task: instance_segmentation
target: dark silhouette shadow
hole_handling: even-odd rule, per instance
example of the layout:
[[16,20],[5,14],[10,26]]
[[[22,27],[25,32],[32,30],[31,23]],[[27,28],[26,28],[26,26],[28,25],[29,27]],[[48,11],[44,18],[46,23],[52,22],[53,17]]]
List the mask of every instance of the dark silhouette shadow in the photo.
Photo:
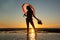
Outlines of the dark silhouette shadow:
[[27,9],[27,13],[23,15],[27,17],[26,19],[27,29],[27,40],[29,40],[29,22],[31,24],[35,31],[36,34],[36,30],[34,25],[32,15],[37,21],[38,19],[38,24],[42,24],[41,21],[39,23],[39,19],[34,15],[32,10],[30,6],[27,6],[26,9]]

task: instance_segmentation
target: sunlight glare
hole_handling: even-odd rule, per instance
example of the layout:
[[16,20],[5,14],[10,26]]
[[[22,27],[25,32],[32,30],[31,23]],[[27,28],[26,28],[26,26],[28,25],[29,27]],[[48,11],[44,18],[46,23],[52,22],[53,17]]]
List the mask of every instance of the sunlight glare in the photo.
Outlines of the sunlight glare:
[[33,28],[31,28],[29,32],[30,40],[35,40],[35,32]]

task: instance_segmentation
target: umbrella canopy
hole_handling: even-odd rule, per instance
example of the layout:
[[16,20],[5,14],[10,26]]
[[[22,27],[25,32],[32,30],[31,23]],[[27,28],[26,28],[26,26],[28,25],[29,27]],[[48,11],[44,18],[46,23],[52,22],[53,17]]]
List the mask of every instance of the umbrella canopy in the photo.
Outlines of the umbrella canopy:
[[34,8],[31,4],[27,3],[25,3],[22,5],[22,9],[25,15],[27,12],[27,11],[26,7],[29,6],[30,6],[31,10],[32,8],[33,13],[35,13],[35,9]]

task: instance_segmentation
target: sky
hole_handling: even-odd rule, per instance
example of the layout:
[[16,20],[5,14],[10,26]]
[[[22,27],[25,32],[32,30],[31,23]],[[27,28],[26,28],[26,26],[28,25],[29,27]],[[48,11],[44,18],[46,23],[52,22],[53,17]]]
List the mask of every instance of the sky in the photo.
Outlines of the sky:
[[[23,18],[23,14],[24,14],[21,7],[23,4],[24,3],[30,3],[32,6],[33,4],[33,6],[35,10],[35,16],[41,20],[43,24],[41,25],[38,24],[36,19],[33,18],[34,24],[36,28],[60,28],[60,0],[0,0],[0,28],[26,28],[26,21],[24,16]],[[32,27],[31,24],[30,27]]]

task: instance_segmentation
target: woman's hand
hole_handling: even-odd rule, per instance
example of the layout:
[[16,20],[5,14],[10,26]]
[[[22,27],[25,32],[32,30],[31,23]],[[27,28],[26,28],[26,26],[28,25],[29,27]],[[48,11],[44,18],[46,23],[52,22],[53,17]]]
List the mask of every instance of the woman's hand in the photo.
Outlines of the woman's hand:
[[26,16],[26,14],[23,15]]
[[25,13],[23,16],[27,16]]
[[42,25],[42,21],[38,19],[37,21],[39,22],[37,23]]

